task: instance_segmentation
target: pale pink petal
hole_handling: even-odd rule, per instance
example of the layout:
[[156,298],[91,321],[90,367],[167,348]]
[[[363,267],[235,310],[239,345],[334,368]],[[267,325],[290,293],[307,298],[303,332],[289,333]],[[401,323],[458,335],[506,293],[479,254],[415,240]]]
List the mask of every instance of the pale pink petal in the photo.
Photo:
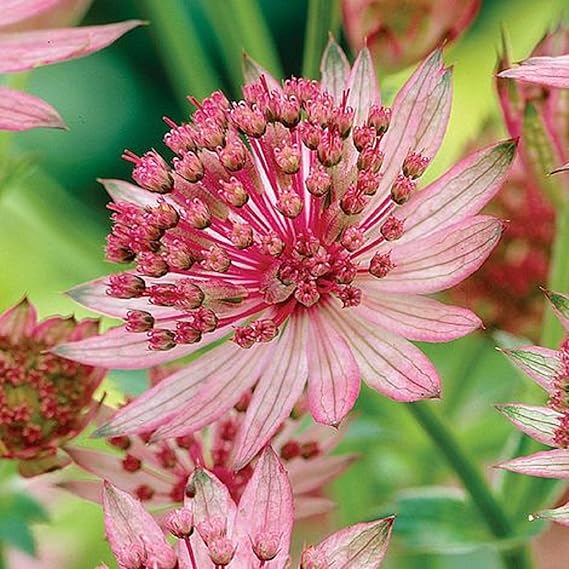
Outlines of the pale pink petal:
[[19,91],[6,87],[0,86],[0,130],[17,131],[22,131],[40,127],[53,128],[65,128],[65,125],[61,117],[53,107],[41,99],[30,94]]
[[161,529],[153,518],[136,499],[105,481],[103,496],[103,506],[105,518],[105,528],[107,537],[112,550],[120,565],[126,550],[139,549],[146,553],[146,561],[149,566],[154,566],[161,569],[173,569],[177,564],[176,554],[167,543]]
[[320,65],[321,77],[321,83],[324,89],[330,93],[334,98],[336,104],[340,103],[347,84],[350,73],[350,66],[347,58],[344,52],[332,36],[330,36],[328,43],[324,51]]
[[268,363],[257,385],[236,439],[233,466],[236,471],[243,468],[267,443],[290,413],[302,393],[308,373],[305,353],[306,335],[303,319],[294,317],[289,320],[285,329],[277,340],[273,340],[273,357]]
[[373,276],[369,276],[358,281],[358,285],[362,291],[362,304],[353,310],[364,315],[370,322],[374,322],[394,333],[415,341],[438,342],[449,341],[464,336],[480,327],[483,323],[474,313],[464,308],[444,304],[433,299],[416,295],[406,295],[382,292],[375,287],[376,280]]
[[560,422],[563,416],[561,413],[547,407],[508,403],[506,404],[497,405],[497,409],[511,421],[515,427],[542,444],[550,446],[557,446],[555,442],[555,433],[560,426]]
[[311,414],[316,421],[329,425],[338,425],[352,408],[358,396],[360,389],[360,370],[348,344],[342,335],[336,331],[333,325],[316,312],[307,316],[308,328],[308,335],[306,349],[308,365],[308,403]]
[[401,245],[394,245],[391,249],[391,260],[395,266],[384,278],[376,279],[377,292],[410,293],[422,294],[438,292],[449,288],[464,280],[480,267],[498,243],[504,227],[501,221],[492,217],[479,215],[440,230],[427,237]]
[[197,468],[188,481],[188,487],[192,489],[193,498],[186,498],[185,502],[193,511],[195,524],[201,536],[200,525],[211,521],[217,519],[223,522],[229,538],[232,536],[235,525],[235,520],[237,508],[225,485],[219,481],[215,475],[201,468]]
[[543,56],[530,58],[522,62],[519,66],[503,71],[497,75],[500,77],[514,79],[538,84],[551,87],[569,88],[569,55],[564,55],[560,56],[552,57]]
[[551,174],[554,174],[569,171],[569,162],[567,163],[566,163],[552,171]]
[[[111,329],[103,334],[83,340],[59,345],[52,350],[56,354],[79,362],[88,365],[114,369],[143,369],[162,364],[193,353],[208,346],[204,343],[190,344],[178,344],[172,350],[158,351],[153,351],[148,348],[148,339],[145,333],[128,333],[122,325]],[[212,342],[221,338],[227,334],[227,330],[222,328],[208,334],[207,339]]]
[[547,296],[555,313],[559,319],[561,323],[567,332],[569,332],[569,295],[564,294],[552,291],[546,291]]
[[16,343],[20,341],[25,337],[31,336],[36,325],[37,319],[37,314],[33,305],[25,298],[17,304],[0,315],[0,337],[7,337],[11,342]]
[[375,71],[375,67],[368,49],[363,47],[360,51],[352,67],[347,83],[346,87],[348,94],[347,106],[351,107],[355,110],[353,125],[359,125],[365,123],[371,106],[375,104],[380,104],[380,97],[377,77]]
[[334,533],[312,549],[321,555],[326,564],[331,567],[335,566],[339,568],[378,569],[385,556],[389,545],[394,517],[390,517],[371,522],[357,524]]
[[527,456],[517,458],[497,465],[497,467],[514,472],[538,477],[562,479],[569,479],[569,449],[557,449],[555,450],[543,451]]
[[329,482],[335,479],[349,467],[358,458],[354,455],[343,455],[339,456],[323,456],[307,461],[301,458],[295,459],[286,463],[289,470],[289,478],[293,488],[295,495],[310,493],[321,489]]
[[531,346],[527,347],[509,350],[503,350],[503,352],[514,364],[551,395],[555,391],[555,381],[564,368],[560,352],[539,346]]
[[46,343],[46,345],[53,345],[62,342],[71,340],[71,337],[77,325],[77,323],[73,317],[64,318],[57,316],[46,319],[35,326],[32,334],[35,340],[41,341]]
[[95,435],[105,437],[153,430],[167,423],[175,417],[185,405],[195,397],[199,390],[202,383],[218,375],[230,379],[229,371],[233,365],[239,366],[244,353],[249,356],[244,350],[235,344],[227,342],[203,355],[179,371],[169,376],[147,391],[116,413],[111,421],[97,430]]
[[152,206],[157,206],[163,201],[175,206],[175,202],[164,195],[151,192],[131,183],[117,179],[98,179],[115,203],[129,203],[143,207]]
[[0,27],[7,26],[32,17],[36,16],[57,6],[61,0],[3,0],[2,9],[0,12]]
[[107,479],[123,491],[132,492],[139,486],[146,484],[153,488],[156,492],[168,494],[177,479],[173,474],[169,481],[165,480],[163,471],[153,475],[152,470],[146,467],[135,472],[127,472],[122,465],[122,456],[79,447],[67,446],[65,450],[75,464],[84,470],[102,479]]
[[258,546],[263,547],[271,537],[278,539],[278,553],[272,560],[263,565],[271,569],[285,566],[289,557],[289,551],[294,515],[294,511],[292,489],[285,470],[282,464],[272,449],[268,447],[261,455],[256,465],[252,476],[247,485],[239,502],[238,509],[238,522],[246,531],[247,535],[242,539],[239,547],[240,551],[249,552],[252,546]]
[[83,57],[106,47],[115,41],[128,31],[142,24],[141,21],[131,20],[119,23],[107,25],[32,31],[0,34],[0,52],[3,56],[0,60],[0,73],[18,72],[32,69],[39,66]]
[[[158,429],[154,434],[154,439],[170,438],[189,434],[210,424],[222,416],[235,406],[247,390],[253,387],[266,370],[269,363],[267,360],[273,358],[273,350],[271,345],[258,345],[249,351],[241,348],[234,349],[234,356],[214,373],[215,368],[211,364],[211,372],[199,386],[191,400],[185,405],[181,405],[172,419]],[[218,363],[218,359],[214,359],[212,363]]]
[[397,401],[410,402],[428,398],[436,398],[440,396],[440,379],[436,370],[428,358],[416,347],[406,340],[357,315],[351,310],[349,315],[345,316],[339,309],[327,307],[328,315],[335,323],[337,327],[342,329],[351,345],[353,353],[362,373],[362,378],[369,386],[390,398]]
[[532,522],[535,519],[542,519],[555,522],[563,526],[569,527],[569,503],[555,509],[543,510],[534,514],[529,517]]
[[328,498],[316,496],[306,496],[295,496],[295,500],[294,504],[295,508],[295,519],[300,520],[328,513],[335,509],[337,505],[334,501]]
[[103,484],[101,480],[64,480],[63,482],[57,483],[58,487],[62,488],[79,497],[98,504],[102,503],[102,492]]
[[279,81],[278,81],[264,68],[246,53],[243,53],[242,64],[242,68],[245,84],[248,84],[256,82],[262,77],[264,77],[270,91],[277,90],[278,92],[282,92],[282,87]]
[[424,236],[451,224],[454,224],[475,214],[498,192],[507,175],[515,153],[516,143],[512,141],[506,141],[489,147],[474,153],[464,159],[435,181],[417,194],[413,199],[398,209],[397,215],[405,220],[405,231],[399,242],[404,243]]
[[[207,548],[203,541],[195,531],[190,537],[190,542],[195,561],[199,569],[216,569],[216,567],[209,556]],[[179,540],[177,546],[179,565],[178,569],[196,569],[196,566],[193,564],[189,555],[187,546],[184,540]]]

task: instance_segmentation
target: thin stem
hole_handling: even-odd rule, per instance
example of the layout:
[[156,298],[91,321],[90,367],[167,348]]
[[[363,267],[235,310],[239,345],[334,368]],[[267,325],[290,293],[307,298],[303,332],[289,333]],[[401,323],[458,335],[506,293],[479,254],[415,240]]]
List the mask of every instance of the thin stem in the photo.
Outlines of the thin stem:
[[186,95],[192,95],[198,98],[203,98],[219,87],[217,73],[206,50],[202,44],[197,27],[190,14],[189,3],[184,0],[169,0],[167,9],[163,3],[152,0],[142,0],[145,14],[151,22],[151,30],[155,36],[156,45],[166,68],[173,88],[181,105],[186,108]]
[[328,35],[336,32],[339,25],[339,4],[338,0],[309,0],[307,18],[305,32],[305,41],[303,59],[302,76],[312,78],[318,78],[320,60],[328,39]]
[[[465,489],[470,495],[492,535],[500,539],[515,537],[515,529],[503,509],[494,496],[489,486],[480,471],[463,450],[447,425],[437,416],[428,403],[422,402],[407,405],[418,422],[445,457],[456,474],[462,482]],[[500,551],[505,566],[509,569],[528,569],[532,567],[531,561],[525,548],[519,547],[511,550]]]
[[189,555],[192,568],[193,569],[198,569],[198,568],[193,550],[190,542],[190,538],[185,536],[184,541]]

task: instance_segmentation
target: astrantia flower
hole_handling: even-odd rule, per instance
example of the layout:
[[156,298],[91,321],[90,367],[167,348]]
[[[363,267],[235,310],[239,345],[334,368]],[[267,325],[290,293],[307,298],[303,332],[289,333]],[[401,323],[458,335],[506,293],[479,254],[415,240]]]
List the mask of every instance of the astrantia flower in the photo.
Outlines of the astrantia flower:
[[[198,467],[207,468],[225,484],[234,500],[238,501],[253,471],[254,461],[235,473],[230,464],[236,437],[252,394],[248,391],[235,407],[207,428],[174,440],[154,441],[152,431],[130,437],[122,436],[109,439],[107,443],[117,451],[113,454],[69,445],[66,450],[76,465],[137,497],[151,508],[162,508],[182,505],[187,480]],[[296,517],[304,517],[328,512],[335,504],[321,493],[324,486],[343,472],[354,459],[353,455],[330,456],[344,432],[307,422],[307,416],[296,410],[295,417],[287,419],[271,443],[287,468],[294,493]],[[66,488],[88,499],[99,500],[101,481],[87,480],[75,480],[62,483]],[[98,423],[112,416],[112,409],[104,408],[97,415]]]
[[342,0],[343,22],[347,37],[352,49],[358,50],[367,45],[377,66],[381,69],[389,72],[398,70],[418,62],[437,47],[454,40],[468,28],[478,13],[481,4],[479,0]]
[[499,189],[513,157],[516,145],[509,140],[473,154],[419,193],[415,187],[442,140],[450,108],[450,71],[445,69],[438,51],[422,64],[397,95],[391,110],[381,105],[369,52],[363,49],[351,70],[340,48],[331,41],[323,57],[321,82],[290,78],[282,85],[248,60],[245,100],[231,105],[219,91],[198,105],[191,124],[173,125],[164,142],[177,154],[170,165],[154,149],[140,157],[126,154],[135,164],[133,177],[143,188],[119,181],[104,182],[111,195],[114,225],[106,247],[109,260],[137,262],[135,269],[80,286],[70,294],[85,306],[125,319],[126,324],[95,340],[60,346],[56,352],[85,363],[120,368],[148,367],[192,353],[207,345],[210,350],[123,409],[98,433],[104,437],[156,430],[155,436],[172,437],[187,435],[220,418],[254,385],[254,392],[236,439],[232,466],[242,468],[267,443],[307,387],[308,406],[316,421],[337,426],[351,409],[359,393],[361,376],[376,391],[401,402],[440,396],[440,378],[430,361],[409,340],[440,342],[463,336],[481,325],[479,319],[467,309],[448,306],[423,296],[455,285],[481,266],[503,233],[501,220],[476,214]]
[[28,300],[24,301],[0,315],[0,458],[18,459],[20,471],[23,475],[33,475],[58,467],[62,462],[56,451],[62,443],[74,437],[84,428],[95,407],[92,396],[103,378],[104,370],[76,363],[48,352],[49,348],[61,342],[79,340],[96,334],[98,326],[94,320],[85,320],[79,323],[72,318],[52,317],[38,324],[35,310]]
[[[172,511],[164,520],[164,525],[177,540],[173,548],[168,545],[158,525],[138,501],[128,494],[106,482],[103,497],[106,532],[113,552],[121,569],[137,569],[141,567],[151,567],[155,569],[214,569],[222,567],[245,569],[260,567],[268,569],[283,569],[291,566],[289,549],[294,515],[292,490],[283,466],[270,448],[263,452],[240,500],[236,503],[223,483],[211,473],[203,469],[197,470],[189,481],[186,491],[186,503],[182,508]],[[301,554],[299,569],[325,569],[334,565],[356,569],[378,569],[387,551],[394,517],[358,524],[331,535],[318,545],[306,547]]]
[[[12,73],[30,70],[40,66],[74,59],[88,55],[108,46],[128,31],[142,23],[132,20],[117,24],[72,28],[44,29],[49,25],[60,25],[69,20],[67,16],[76,16],[78,9],[85,5],[85,1],[53,0],[3,0],[0,16],[0,73]],[[47,103],[35,96],[6,87],[0,86],[0,130],[20,131],[40,127],[64,128],[64,123],[57,111]]]
[[[467,299],[482,317],[488,327],[494,326],[515,334],[532,338],[538,335],[544,309],[544,300],[538,288],[547,281],[550,254],[555,232],[555,203],[569,198],[569,178],[565,176],[550,177],[548,173],[569,160],[569,112],[567,108],[567,92],[498,78],[496,84],[505,125],[512,138],[520,138],[517,156],[504,187],[489,204],[487,211],[509,220],[508,229],[493,255],[483,267],[451,292],[451,298],[460,302]],[[569,30],[561,29],[543,38],[531,55],[555,55],[569,50]],[[498,70],[511,66],[506,48],[498,65]]]
[[[514,350],[506,352],[514,363],[525,372],[549,394],[548,406],[531,406],[520,404],[505,404],[498,408],[518,429],[540,442],[555,449],[527,455],[498,465],[502,468],[528,475],[548,478],[569,479],[569,335],[568,335],[558,351],[536,346]],[[559,317],[567,333],[569,333],[569,296],[549,291],[548,296],[554,310]],[[557,511],[544,513],[544,516],[569,526],[569,504]]]

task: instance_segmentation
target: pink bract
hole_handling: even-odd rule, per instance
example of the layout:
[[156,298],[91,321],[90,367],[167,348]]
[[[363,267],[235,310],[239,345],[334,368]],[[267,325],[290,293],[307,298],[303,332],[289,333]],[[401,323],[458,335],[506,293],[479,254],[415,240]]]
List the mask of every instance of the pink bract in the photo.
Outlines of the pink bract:
[[[67,27],[47,29],[47,26],[69,24],[83,12],[88,4],[85,0],[7,0],[8,6],[2,6],[3,12],[0,16],[0,51],[2,55],[0,62],[0,73],[11,73],[29,70],[45,65],[80,58],[105,48],[131,29],[140,25],[140,21],[133,20],[115,24],[83,27],[75,29]],[[57,111],[47,103],[35,96],[3,86],[0,91],[0,130],[20,131],[41,127],[64,128],[65,124]]]
[[500,77],[514,79],[531,83],[535,83],[550,87],[565,88],[569,88],[569,54],[555,56],[543,56],[531,57],[521,62],[519,66],[513,67],[504,71],[499,74]]
[[[112,549],[121,569],[135,569],[143,565],[157,569],[214,569],[221,566],[236,569],[259,567],[270,569],[283,569],[290,566],[290,540],[293,527],[294,511],[291,488],[285,470],[274,452],[269,447],[262,454],[240,500],[236,503],[231,497],[227,489],[214,475],[203,469],[197,470],[188,483],[185,506],[170,512],[164,519],[164,525],[178,541],[173,547],[168,546],[158,525],[138,501],[126,493],[106,483],[103,497],[106,532]],[[372,522],[359,524],[335,533],[316,546],[306,547],[301,554],[300,569],[317,569],[327,567],[332,563],[355,569],[375,569],[380,566],[388,546],[394,517],[390,517]]]
[[[549,397],[547,406],[534,406],[510,403],[498,406],[499,410],[520,430],[541,443],[554,448],[554,450],[541,451],[528,456],[520,457],[498,465],[501,468],[524,474],[547,478],[569,479],[569,334],[558,351],[534,346],[505,352],[512,361],[546,391]],[[553,292],[547,292],[547,296],[567,333],[569,333],[569,295]],[[544,517],[569,526],[569,503],[561,508],[538,513],[535,517]]]
[[99,323],[90,319],[77,323],[73,318],[53,317],[38,323],[35,308],[25,299],[17,305],[0,315],[0,458],[18,460],[21,473],[27,477],[60,467],[68,461],[57,455],[60,445],[79,434],[87,424],[97,406],[91,397],[104,377],[104,370],[73,362],[48,352],[49,348],[63,341],[73,341],[96,335]]
[[145,368],[191,354],[207,346],[208,351],[118,412],[97,434],[111,436],[155,430],[163,438],[190,434],[226,414],[249,388],[255,390],[237,437],[232,466],[242,468],[269,441],[305,390],[313,418],[323,424],[338,425],[355,404],[362,376],[369,386],[394,400],[406,402],[440,397],[440,379],[432,363],[408,340],[438,342],[459,338],[480,327],[480,320],[466,308],[448,306],[425,296],[453,286],[479,268],[497,243],[504,227],[500,220],[477,213],[500,188],[515,153],[515,142],[505,141],[472,154],[420,192],[415,186],[443,139],[450,108],[450,74],[437,51],[421,65],[397,95],[391,109],[382,106],[369,51],[364,48],[351,68],[339,46],[331,40],[322,59],[322,82],[294,78],[280,84],[251,60],[246,60],[245,100],[231,105],[220,91],[200,103],[191,124],[173,124],[164,141],[176,154],[170,166],[154,149],[140,158],[129,152],[124,156],[135,163],[133,177],[142,187],[113,179],[103,182],[112,197],[114,227],[106,245],[109,260],[137,263],[135,269],[82,285],[71,291],[72,298],[93,309],[125,320],[126,324],[94,340],[59,346],[55,352],[78,361],[113,368]]
[[366,46],[370,49],[375,64],[382,70],[388,72],[396,71],[418,62],[436,48],[456,39],[471,25],[480,8],[481,0],[342,0],[343,24],[351,48],[356,51]]

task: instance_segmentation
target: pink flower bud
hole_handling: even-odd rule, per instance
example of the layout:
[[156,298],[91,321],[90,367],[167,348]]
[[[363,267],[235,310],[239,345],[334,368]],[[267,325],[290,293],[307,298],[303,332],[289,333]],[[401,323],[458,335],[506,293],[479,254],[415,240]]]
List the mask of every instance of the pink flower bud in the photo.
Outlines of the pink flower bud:
[[393,241],[399,239],[403,233],[404,220],[400,220],[393,216],[390,216],[383,224],[380,229],[380,231],[384,238],[388,241]]
[[281,191],[276,204],[276,207],[285,217],[293,219],[297,217],[301,212],[303,208],[303,201],[292,188],[286,188]]
[[145,251],[138,254],[136,258],[137,270],[143,275],[157,278],[166,274],[169,269],[168,264],[165,259],[158,254],[149,251]]
[[318,165],[314,165],[311,169],[310,173],[305,182],[308,190],[311,194],[317,197],[321,197],[328,193],[332,186],[332,177],[326,172],[324,168]]
[[234,177],[233,177],[227,182],[221,179],[220,183],[222,188],[222,196],[228,204],[238,208],[243,207],[248,202],[249,196],[241,182]]
[[399,205],[406,203],[409,199],[412,193],[416,189],[416,185],[412,179],[400,173],[397,177],[391,189],[391,197],[394,202]]
[[145,291],[146,286],[143,279],[135,275],[128,273],[111,275],[109,279],[109,286],[107,289],[107,294],[116,298],[128,299],[140,297]]
[[269,532],[261,532],[253,542],[252,547],[255,554],[260,561],[268,561],[274,559],[279,552],[281,539],[279,535]]
[[125,327],[127,331],[137,333],[150,331],[154,324],[154,317],[149,312],[138,310],[132,310],[127,312],[126,320],[126,325]]
[[148,341],[149,349],[155,351],[164,351],[172,349],[176,346],[175,335],[172,331],[165,329],[154,329],[149,332],[149,339]]
[[370,263],[369,270],[370,274],[378,278],[382,278],[386,276],[395,266],[392,262],[390,258],[390,252],[385,254],[377,253],[375,254]]
[[164,527],[173,535],[178,538],[185,538],[190,536],[193,532],[194,527],[193,524],[194,523],[192,511],[187,507],[183,507],[172,511],[167,514],[164,520]]
[[175,171],[183,178],[192,183],[197,183],[204,177],[204,168],[202,163],[198,156],[193,152],[188,152],[179,157],[174,158],[173,163]]
[[211,223],[211,214],[206,204],[198,198],[194,198],[186,204],[185,214],[184,218],[196,229],[206,229]]
[[173,187],[173,180],[171,175],[169,166],[161,156],[154,150],[149,151],[140,157],[128,150],[123,153],[123,159],[135,164],[132,175],[134,181],[144,188],[150,191],[160,193],[167,193],[172,191]]

